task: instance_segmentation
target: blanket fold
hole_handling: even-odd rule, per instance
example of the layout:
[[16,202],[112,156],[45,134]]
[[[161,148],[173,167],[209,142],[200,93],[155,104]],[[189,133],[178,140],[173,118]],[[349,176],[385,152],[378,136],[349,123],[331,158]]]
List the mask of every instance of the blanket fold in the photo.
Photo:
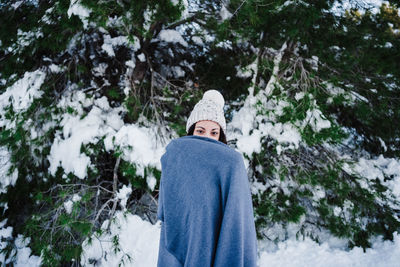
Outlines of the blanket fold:
[[252,202],[248,179],[242,157],[239,153],[223,143],[210,138],[197,136],[184,136],[170,142],[161,158],[162,172],[160,184],[159,204],[157,213],[158,219],[162,221],[158,262],[158,267],[205,267],[209,266],[222,267],[255,267],[257,258],[257,245]]

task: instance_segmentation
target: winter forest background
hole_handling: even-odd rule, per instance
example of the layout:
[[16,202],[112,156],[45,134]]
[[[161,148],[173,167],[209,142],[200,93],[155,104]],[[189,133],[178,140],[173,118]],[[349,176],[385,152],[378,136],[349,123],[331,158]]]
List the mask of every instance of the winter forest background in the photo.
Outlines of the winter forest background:
[[185,135],[186,121],[194,105],[207,89],[217,89],[225,96],[229,145],[243,154],[251,187],[259,246],[259,266],[396,266],[400,257],[400,67],[400,14],[398,1],[341,0],[232,0],[220,1],[198,0],[55,0],[0,0],[0,263],[21,266],[97,265],[108,266],[156,266],[160,224],[156,220],[157,202],[161,168],[159,160],[169,140]]

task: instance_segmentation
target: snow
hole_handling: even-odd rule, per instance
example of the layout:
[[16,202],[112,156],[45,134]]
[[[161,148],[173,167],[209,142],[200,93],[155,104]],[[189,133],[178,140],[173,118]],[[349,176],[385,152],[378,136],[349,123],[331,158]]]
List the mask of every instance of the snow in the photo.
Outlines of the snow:
[[383,147],[384,152],[388,151],[387,150],[387,147],[384,141],[379,137],[378,139],[380,142],[382,149]]
[[320,186],[315,186],[313,189],[313,200],[315,201],[319,201],[321,199],[325,198],[326,194],[324,188],[323,188]]
[[15,112],[21,112],[27,109],[32,103],[34,99],[42,97],[43,92],[39,89],[43,83],[45,79],[46,75],[42,70],[37,70],[33,72],[26,72],[23,77],[17,81],[2,94],[0,96],[0,127],[7,126],[10,122],[4,117],[6,108],[11,105]]
[[331,126],[331,124],[329,120],[327,120],[319,109],[311,109],[313,110],[308,110],[306,113],[306,118],[304,121],[303,127],[307,124],[309,124],[313,130],[314,132],[318,132],[322,130],[323,129],[332,127]]
[[253,196],[254,195],[258,195],[258,196],[264,192],[267,188],[267,186],[262,183],[261,183],[257,181],[253,181],[250,186],[250,188]]
[[389,42],[386,42],[384,46],[386,48],[392,48],[393,46],[393,44]]
[[328,104],[331,100],[332,102],[332,97],[337,96],[344,96],[342,97],[346,100],[344,104],[347,105],[347,104],[351,104],[358,100],[358,95],[353,94],[348,92],[342,88],[334,85],[331,83],[325,82],[321,83],[325,86],[326,86],[327,91],[333,96],[328,99]]
[[375,243],[372,249],[367,249],[365,254],[361,248],[355,248],[349,251],[331,248],[327,243],[318,244],[308,238],[303,241],[289,240],[285,242],[279,243],[277,251],[271,252],[264,251],[260,253],[259,267],[270,266],[280,266],[303,267],[309,266],[322,267],[350,266],[355,267],[371,267],[380,266],[393,267],[398,266],[398,252],[400,248],[400,234],[395,234],[394,242],[388,241]]
[[[231,122],[228,122],[227,127],[228,128],[232,128],[232,132],[239,130],[241,135],[244,136],[249,135],[249,134],[252,128],[253,130],[254,119],[256,115],[256,110],[251,106],[255,105],[255,98],[250,97],[250,94],[246,99],[244,104],[242,108],[238,111],[234,113]],[[236,136],[232,136],[233,139]]]
[[67,12],[69,19],[71,16],[72,15],[77,15],[81,20],[84,26],[84,28],[87,28],[88,22],[87,18],[90,16],[90,12],[91,12],[89,9],[81,5],[80,0],[71,0],[69,8]]
[[[124,215],[124,212],[117,211],[115,218],[115,223],[111,224],[110,233],[106,233],[101,236],[94,235],[90,244],[89,240],[85,240],[83,244],[83,252],[81,258],[81,265],[86,266],[119,266],[122,259],[124,262],[123,266],[146,267],[157,266],[157,261],[159,244],[160,228],[160,220],[154,226],[149,222],[142,220],[139,216],[130,214]],[[120,250],[114,251],[112,242],[113,238],[119,241]],[[106,220],[103,224],[103,230],[109,222]],[[131,261],[127,260],[126,254],[131,257]]]
[[298,101],[304,97],[305,95],[305,93],[303,92],[297,92],[295,95],[295,99]]
[[136,64],[135,63],[133,60],[129,60],[125,62],[125,65],[129,67],[130,68],[134,69]]
[[193,36],[192,39],[195,44],[199,46],[204,46],[204,43],[201,37],[197,36]]
[[258,153],[262,152],[261,151],[260,138],[261,140],[261,131],[257,130],[254,130],[252,134],[244,136],[238,140],[236,145],[237,145],[238,150],[245,154],[249,156],[251,156],[253,152]]
[[35,31],[24,32],[20,29],[18,29],[17,34],[18,36],[17,41],[18,39],[16,46],[14,46],[14,49],[20,49],[30,45],[33,41],[39,39],[37,38],[43,37],[43,33],[39,30]]
[[[7,243],[6,239],[12,239],[13,228],[9,226],[5,228],[4,227],[6,220],[4,220],[0,223],[0,262],[6,266],[16,266],[20,267],[27,266],[41,266],[41,258],[37,256],[31,254],[31,250],[28,246],[30,242],[30,238],[25,238],[20,234],[18,234],[13,243],[13,248],[10,256],[9,254],[6,260],[6,250],[3,254],[1,251],[6,247]],[[10,259],[14,256],[15,258],[15,263],[13,264],[10,263]]]
[[74,194],[72,198],[73,203],[74,202],[77,202],[81,200],[81,198],[78,194]]
[[106,63],[101,63],[92,69],[92,73],[95,75],[93,76],[100,77],[104,76],[106,70],[108,66],[108,64]]
[[141,62],[145,62],[146,60],[146,58],[144,54],[142,53],[137,56],[138,58]]
[[66,211],[67,214],[71,214],[73,205],[73,201],[71,200],[67,200],[69,201],[64,202],[64,207]]
[[14,9],[16,9],[25,1],[17,1],[11,5]]
[[126,204],[130,194],[131,194],[132,190],[132,187],[130,186],[123,185],[123,186],[117,193],[116,198],[120,200],[120,204],[123,209],[125,210],[126,208]]
[[194,69],[195,63],[190,63],[186,60],[184,60],[179,64],[182,66],[186,67],[192,71],[194,72],[195,71]]
[[53,64],[52,64],[48,66],[49,70],[53,73],[58,73],[64,70],[63,69],[63,68],[57,65]]
[[289,123],[276,123],[274,124],[269,122],[262,125],[261,124],[260,130],[265,134],[267,134],[278,141],[280,143],[290,143],[289,147],[292,148],[297,148],[299,147],[299,143],[301,140],[301,136],[297,129],[291,124]]
[[140,41],[138,37],[134,36],[133,39],[133,44],[132,41],[129,41],[129,43],[130,47],[134,50],[132,51],[137,51],[141,48],[140,43]]
[[114,57],[115,55],[112,45],[107,43],[102,43],[104,44],[100,47],[111,57]]
[[146,178],[146,180],[147,184],[151,191],[154,191],[157,181],[153,174],[148,174]]
[[[353,168],[351,168],[351,171],[357,173],[362,176],[370,180],[379,179],[381,183],[391,189],[393,193],[397,200],[400,200],[400,161],[393,158],[386,158],[381,155],[375,159],[368,159],[361,157]],[[387,177],[392,177],[388,180]]]
[[385,3],[386,4],[388,5],[389,3],[388,1],[378,0],[370,0],[356,1],[346,0],[344,1],[338,1],[334,2],[334,4],[331,10],[335,15],[339,16],[344,15],[345,11],[353,8],[359,10],[357,11],[361,13],[359,14],[364,14],[366,10],[370,11],[374,14],[378,13],[381,5]]
[[184,40],[182,36],[178,31],[174,30],[163,30],[159,32],[158,39],[159,37],[160,41],[164,41],[170,43],[178,43],[185,47],[189,46],[188,45],[186,41]]
[[71,214],[73,206],[73,205],[75,202],[79,202],[81,199],[81,198],[78,194],[74,194],[72,198],[73,199],[70,199],[64,202],[64,204],[63,204],[65,209],[68,214]]
[[222,48],[228,50],[232,50],[232,42],[229,40],[225,40],[227,41],[218,42],[216,45],[216,47]]
[[275,86],[277,81],[276,80],[279,70],[279,66],[284,52],[287,47],[286,41],[282,46],[281,48],[276,55],[274,59],[274,66],[272,74],[265,89],[266,94],[269,95],[272,93],[274,86]]
[[148,6],[146,10],[144,11],[143,16],[144,20],[143,27],[146,31],[149,31],[151,25],[152,19],[153,15],[154,17],[155,10],[152,9]]
[[181,18],[184,19],[188,17],[189,11],[189,5],[188,0],[171,0],[172,4],[176,6],[181,2],[183,6],[184,7],[182,12],[181,14]]
[[12,236],[12,227],[3,228],[4,224],[0,230],[0,237],[4,238],[8,238]]
[[[277,122],[277,117],[283,115],[283,109],[290,105],[285,99],[279,99],[275,97],[269,97],[274,87],[282,87],[276,79],[279,70],[279,66],[283,52],[286,47],[286,43],[284,43],[279,51],[277,51],[274,60],[274,65],[273,72],[267,85],[264,90],[260,90],[257,95],[253,96],[254,86],[249,87],[249,93],[242,108],[233,113],[232,120],[227,126],[228,134],[231,138],[237,140],[236,144],[239,151],[250,156],[254,152],[261,152],[261,138],[267,136],[271,137],[279,144],[276,146],[278,155],[283,151],[289,149],[297,149],[302,139],[299,131],[296,126],[289,123],[285,123]],[[256,60],[246,68],[250,71],[246,76],[252,73],[254,79],[256,75],[257,67],[257,60]],[[318,127],[324,127],[323,121],[318,117],[314,121]],[[245,165],[248,166],[249,162],[245,158]],[[244,74],[239,72],[239,75],[245,76]],[[238,71],[241,69],[236,67]]]
[[[395,233],[393,242],[377,240],[371,249],[367,249],[365,254],[362,249],[357,247],[348,251],[336,248],[326,242],[319,244],[308,238],[301,240],[292,239],[279,243],[276,247],[272,248],[262,240],[258,240],[259,254],[258,267],[288,266],[295,267],[317,266],[326,267],[348,266],[371,267],[379,266],[392,267],[398,266],[398,252],[400,248],[400,235]],[[93,262],[97,262],[98,266],[116,266],[120,262],[125,252],[133,258],[132,262],[125,259],[124,266],[147,267],[156,266],[159,246],[159,239],[161,222],[157,221],[154,225],[142,219],[136,215],[128,214],[124,216],[123,212],[117,212],[116,217],[116,225],[112,224],[110,233],[102,236],[93,236],[91,246],[86,239],[83,246],[84,252],[81,258],[81,264],[87,266],[93,266]],[[114,254],[111,241],[113,236],[118,236],[121,250]],[[88,262],[92,258],[92,265]],[[103,225],[107,225],[106,221]]]
[[1,253],[1,250],[5,248],[7,244],[7,242],[2,240],[5,240],[12,237],[12,227],[3,228],[5,227],[3,225],[0,229],[0,262],[4,263],[6,262],[4,253]]
[[8,172],[11,166],[10,159],[11,156],[8,150],[4,147],[0,146],[0,195],[1,193],[5,193],[7,192],[7,188],[9,185],[14,186],[18,177],[18,169],[16,169],[9,175],[8,176]]
[[236,66],[236,76],[240,78],[249,78],[253,76],[255,72],[256,64],[256,62],[254,62],[248,66],[244,68],[240,67],[241,66]]
[[319,58],[316,56],[312,56],[311,62],[312,68],[313,70],[317,72],[318,70],[318,66]]
[[131,48],[135,51],[136,51],[141,48],[140,47],[140,43],[136,36],[135,40],[134,40],[133,44],[131,44],[126,36],[119,36],[111,38],[112,37],[108,34],[104,34],[103,39],[104,37],[103,44],[101,47],[108,55],[108,56],[113,57],[115,56],[114,47],[121,46],[131,46]]
[[233,14],[229,12],[225,6],[226,5],[222,5],[220,12],[220,15],[222,20],[226,20],[230,19],[233,15]]
[[180,78],[185,76],[185,71],[179,66],[175,66],[171,67],[171,69],[172,73],[175,78]]
[[[108,16],[108,21],[107,19],[106,26],[107,28],[111,28],[115,27],[116,28],[120,28],[124,27],[124,20],[122,16],[119,16],[115,14],[114,16]],[[131,13],[128,10],[127,15]]]
[[54,20],[53,22],[50,16],[50,14],[54,11],[54,7],[50,7],[52,8],[47,9],[44,15],[41,19],[41,23],[42,22],[46,24],[54,24]]
[[208,42],[213,42],[216,38],[216,37],[207,31],[205,30],[201,31],[203,32],[205,41]]
[[282,5],[277,7],[276,10],[276,12],[280,12],[286,7],[290,5],[295,4],[295,2],[293,1],[287,0],[289,1],[285,1]]
[[161,146],[155,142],[156,138],[156,133],[150,128],[138,126],[134,124],[126,124],[120,128],[117,132],[112,135],[107,136],[104,141],[106,150],[112,150],[119,146],[122,151],[122,159],[136,164],[136,173],[144,178],[144,168],[147,166],[152,166],[161,170],[161,166],[160,159],[165,150],[165,147]]
[[80,152],[81,146],[89,143],[93,143],[104,135],[112,134],[122,127],[123,122],[118,113],[122,109],[111,109],[105,96],[95,100],[86,98],[82,91],[73,91],[75,92],[61,100],[59,106],[66,108],[68,105],[72,105],[81,101],[85,106],[93,105],[89,113],[82,119],[81,118],[84,113],[81,105],[75,106],[78,114],[64,114],[60,124],[64,129],[57,132],[48,157],[50,164],[49,171],[54,176],[60,165],[66,173],[71,172],[79,178],[84,179],[87,174],[87,168],[91,166],[90,158],[86,155]]

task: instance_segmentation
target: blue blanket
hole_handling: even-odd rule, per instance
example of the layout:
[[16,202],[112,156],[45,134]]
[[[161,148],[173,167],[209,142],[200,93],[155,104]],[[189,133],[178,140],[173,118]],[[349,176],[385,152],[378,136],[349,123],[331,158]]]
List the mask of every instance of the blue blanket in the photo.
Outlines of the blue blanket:
[[165,154],[161,157],[162,173],[160,185],[159,203],[157,217],[162,221],[158,262],[158,267],[206,267],[210,266],[219,267],[255,267],[257,259],[257,245],[252,202],[248,179],[242,157],[239,153],[223,143],[207,137],[193,136],[185,136],[171,141],[167,146]]

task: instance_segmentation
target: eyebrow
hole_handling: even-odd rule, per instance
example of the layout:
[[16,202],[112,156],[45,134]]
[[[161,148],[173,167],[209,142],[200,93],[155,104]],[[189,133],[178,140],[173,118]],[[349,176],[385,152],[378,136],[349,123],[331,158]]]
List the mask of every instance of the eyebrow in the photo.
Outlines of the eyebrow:
[[[201,128],[205,130],[205,128],[201,126],[196,126],[196,128]],[[211,130],[218,130],[220,128],[214,128]]]

